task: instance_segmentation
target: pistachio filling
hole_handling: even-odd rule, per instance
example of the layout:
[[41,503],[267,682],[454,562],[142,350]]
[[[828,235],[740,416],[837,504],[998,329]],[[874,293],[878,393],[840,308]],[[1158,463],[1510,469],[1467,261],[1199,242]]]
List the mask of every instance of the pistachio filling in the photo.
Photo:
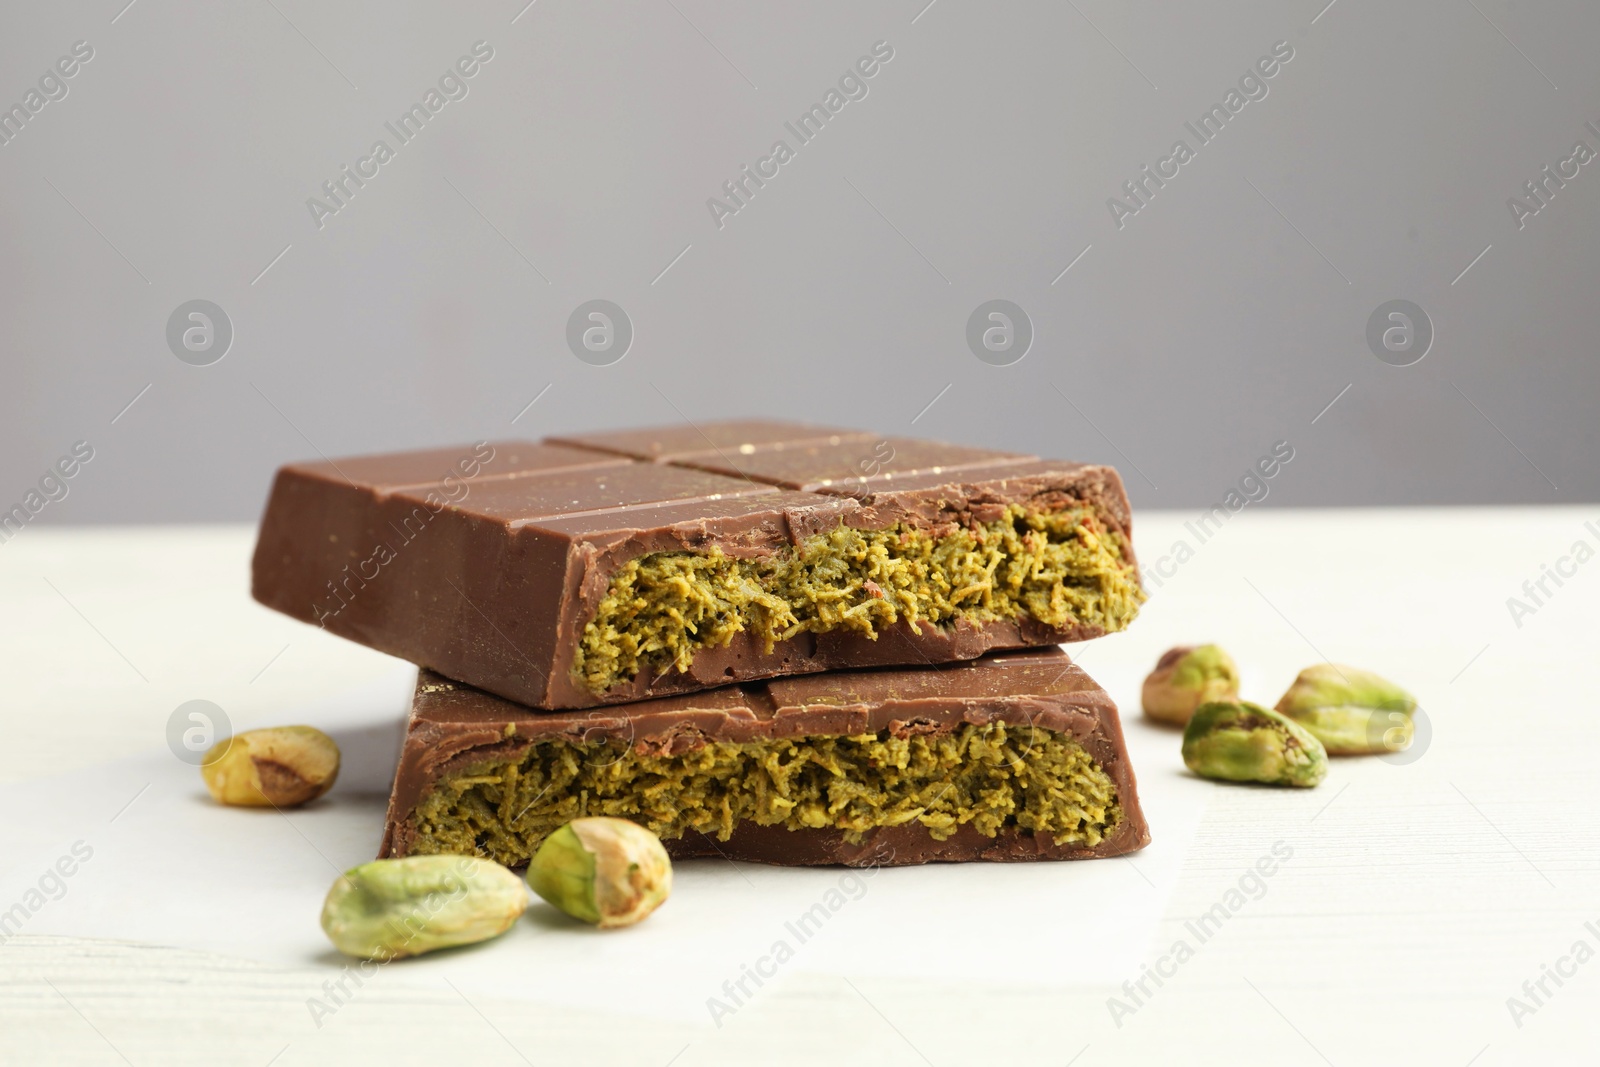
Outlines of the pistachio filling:
[[755,633],[769,653],[775,644],[804,632],[855,631],[875,640],[882,629],[903,620],[913,625],[951,626],[959,621],[981,624],[1029,617],[1054,628],[1085,626],[1115,633],[1130,622],[1145,597],[1119,534],[1104,530],[1089,507],[1043,513],[1012,504],[1001,520],[961,527],[939,537],[902,523],[879,531],[841,526],[759,559],[734,558],[714,546],[708,552],[668,551],[643,556],[620,567],[581,637],[572,669],[574,679],[599,694],[640,674],[688,669],[698,650],[723,646],[745,629]]
[[988,838],[1011,828],[1048,836],[1057,844],[1098,845],[1123,817],[1115,785],[1081,745],[1066,735],[1036,727],[964,724],[949,733],[899,737],[888,733],[751,742],[712,742],[676,756],[647,755],[615,742],[580,746],[561,739],[537,742],[517,761],[480,765],[437,784],[415,809],[413,854],[474,853],[510,866],[524,866],[546,837],[571,820],[589,815],[628,818],[668,841],[695,830],[725,841],[741,821],[792,829],[839,829],[854,844],[874,828],[917,824],[942,841],[969,823]]

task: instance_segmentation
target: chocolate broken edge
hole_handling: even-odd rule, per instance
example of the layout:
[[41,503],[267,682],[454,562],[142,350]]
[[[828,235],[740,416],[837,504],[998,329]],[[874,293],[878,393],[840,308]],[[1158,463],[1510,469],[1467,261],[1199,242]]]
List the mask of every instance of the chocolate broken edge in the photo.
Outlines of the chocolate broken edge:
[[[904,866],[932,862],[1068,860],[1116,857],[1144,848],[1151,840],[1115,705],[1110,696],[1060,650],[1001,653],[978,661],[904,670],[935,672],[970,670],[1001,658],[1032,657],[1056,666],[1079,687],[1069,692],[1037,693],[1027,689],[952,700],[952,707],[937,724],[938,729],[985,722],[1031,723],[1072,736],[1113,781],[1122,818],[1097,845],[1055,844],[1048,836],[1013,827],[990,838],[968,823],[941,842],[917,824],[876,828],[852,844],[839,829],[792,829],[743,822],[725,842],[695,831],[663,842],[674,859],[712,857],[789,866],[838,865],[850,867]],[[437,784],[474,765],[518,759],[533,743],[562,735],[585,741],[628,738],[672,753],[706,740],[755,740],[744,722],[726,714],[737,687],[654,700],[627,707],[551,713],[526,708],[425,670],[419,672],[411,715],[388,809],[379,858],[399,858],[410,854],[415,809]],[[871,729],[927,728],[928,697],[863,704],[807,704],[776,708],[786,728],[767,737],[829,736]],[[838,675],[804,676],[787,681],[815,681],[823,692]]]
[[[1031,618],[933,625],[899,620],[872,637],[851,631],[799,635],[769,650],[748,631],[723,646],[698,650],[687,670],[646,671],[596,694],[571,676],[572,650],[617,567],[652,552],[701,551],[711,543],[738,555],[791,543],[841,521],[868,530],[902,521],[928,528],[952,514],[1053,493],[1070,496],[1093,510],[1117,537],[1135,588],[1140,582],[1126,491],[1113,468],[1016,456],[974,467],[860,480],[858,485],[804,494],[768,484],[743,499],[756,509],[748,514],[716,514],[727,502],[692,500],[606,509],[602,514],[619,523],[603,535],[561,531],[572,519],[506,520],[440,507],[441,520],[418,545],[400,544],[380,566],[361,556],[411,520],[427,487],[404,477],[452,452],[444,448],[427,453],[379,456],[344,462],[363,483],[348,482],[333,463],[290,465],[279,471],[264,515],[252,566],[252,593],[259,602],[329,631],[540,709],[598,707],[767,678],[835,669],[969,660],[998,649],[1037,647],[1093,639],[1106,631],[1098,625],[1049,627]],[[613,469],[647,461],[551,442],[534,447],[568,455],[563,471]],[[507,482],[550,478],[559,468],[533,467],[488,479]],[[359,587],[348,603],[329,595],[340,578]],[[319,614],[322,601],[340,605],[336,612]]]

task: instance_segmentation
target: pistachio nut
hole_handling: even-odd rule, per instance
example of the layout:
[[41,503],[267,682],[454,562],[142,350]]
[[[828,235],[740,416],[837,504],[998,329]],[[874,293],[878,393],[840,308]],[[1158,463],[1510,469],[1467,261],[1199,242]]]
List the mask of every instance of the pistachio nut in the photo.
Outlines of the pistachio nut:
[[494,861],[468,856],[443,854],[371,861],[347,871],[334,884],[326,897],[321,918],[322,928],[338,950],[352,956],[386,961],[487,940],[507,931],[525,911],[528,894],[517,875]]
[[1304,787],[1315,786],[1325,778],[1328,758],[1321,742],[1298,724],[1275,711],[1247,702],[1218,702],[1201,705],[1190,720],[1183,736],[1182,753],[1186,765],[1199,776],[1216,779]]
[[566,914],[604,928],[627,926],[642,920],[665,901],[671,890],[672,872],[670,861],[659,839],[653,833],[628,820],[605,817],[587,817],[573,820],[546,838],[528,866],[527,881],[534,892]]
[[1402,688],[1371,672],[1339,664],[1323,663],[1304,669],[1276,705],[1276,710],[1294,720],[1322,741],[1330,755],[1350,755],[1398,752],[1410,746],[1414,732],[1413,715],[1418,705],[1414,697]]
[[1181,646],[1170,649],[1162,656],[1142,687],[1142,703],[1145,714],[1151,718],[1180,726],[1185,724],[1202,703],[1237,700],[1239,691],[1239,675],[1234,660],[1218,645],[1208,644],[1200,646]]
[[340,765],[340,752],[335,742],[321,731],[309,726],[287,726],[246,731],[219,742],[206,753],[200,769],[211,796],[224,805],[284,808],[302,805],[323,795],[334,784]]

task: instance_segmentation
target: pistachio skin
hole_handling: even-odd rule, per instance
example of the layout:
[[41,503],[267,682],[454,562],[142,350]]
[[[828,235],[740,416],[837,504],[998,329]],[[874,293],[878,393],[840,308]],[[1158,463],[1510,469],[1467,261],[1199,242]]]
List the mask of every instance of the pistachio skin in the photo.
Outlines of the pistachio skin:
[[1198,776],[1220,780],[1311,788],[1321,782],[1327,773],[1327,755],[1321,742],[1298,724],[1275,711],[1247,702],[1215,702],[1200,706],[1185,729],[1182,752],[1185,764]]
[[523,913],[528,903],[525,886],[515,873],[492,861],[475,857],[443,854],[371,861],[348,871],[335,882],[325,900],[321,918],[322,929],[340,952],[362,958],[387,961],[488,940],[508,930]]
[[206,753],[201,765],[201,774],[213,798],[224,805],[234,806],[287,808],[303,805],[325,794],[337,779],[341,758],[337,744],[323,732],[308,726],[282,726],[247,731],[218,742]]
[[1294,720],[1319,739],[1331,755],[1355,755],[1399,752],[1410,745],[1414,733],[1413,716],[1418,702],[1409,692],[1374,673],[1345,665],[1326,663],[1304,669],[1278,702],[1275,710]]
[[1155,720],[1181,726],[1186,724],[1201,704],[1237,700],[1239,692],[1239,675],[1237,666],[1225,650],[1214,644],[1197,646],[1178,646],[1167,651],[1144,682],[1141,695],[1144,714]]
[[536,894],[565,913],[584,922],[598,925],[601,920],[594,888],[596,873],[595,855],[583,846],[569,823],[556,831],[543,842],[530,863],[526,873],[527,882]]
[[590,817],[573,820],[546,838],[530,863],[526,875],[529,886],[543,899],[574,918],[606,929],[635,924],[653,912],[671,893],[672,865],[658,837],[629,820],[605,817]]

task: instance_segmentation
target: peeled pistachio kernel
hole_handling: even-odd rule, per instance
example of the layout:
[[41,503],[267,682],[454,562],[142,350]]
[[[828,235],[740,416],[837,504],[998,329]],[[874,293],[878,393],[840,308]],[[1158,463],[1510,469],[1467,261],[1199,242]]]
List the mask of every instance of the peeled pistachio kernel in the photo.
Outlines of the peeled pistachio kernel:
[[607,817],[588,817],[571,821],[544,840],[528,867],[527,882],[538,895],[570,916],[608,929],[640,922],[666,900],[671,890],[672,872],[670,861],[659,839],[647,829],[627,820]]
[[1180,726],[1187,723],[1197,708],[1203,703],[1238,700],[1239,675],[1234,660],[1218,645],[1208,644],[1200,646],[1180,646],[1167,650],[1145,681],[1142,690],[1142,703],[1145,714],[1151,718]]
[[1327,755],[1321,742],[1298,724],[1276,712],[1248,702],[1216,702],[1202,705],[1190,720],[1184,732],[1182,752],[1185,763],[1198,776],[1222,780],[1306,787],[1316,786],[1327,774]]
[[320,730],[307,726],[285,726],[246,731],[219,742],[206,753],[200,770],[211,795],[222,805],[291,808],[323,796],[334,783],[340,767],[340,752],[335,742]]
[[527,892],[515,873],[493,861],[468,856],[443,854],[371,861],[347,871],[333,885],[326,898],[321,917],[322,928],[337,949],[351,956],[386,961],[487,940],[507,931],[525,911]]
[[1323,742],[1327,751],[1335,756],[1398,752],[1411,745],[1414,729],[1412,718],[1418,702],[1405,690],[1374,673],[1344,665],[1325,663],[1304,669],[1276,705],[1276,710],[1297,722]]

